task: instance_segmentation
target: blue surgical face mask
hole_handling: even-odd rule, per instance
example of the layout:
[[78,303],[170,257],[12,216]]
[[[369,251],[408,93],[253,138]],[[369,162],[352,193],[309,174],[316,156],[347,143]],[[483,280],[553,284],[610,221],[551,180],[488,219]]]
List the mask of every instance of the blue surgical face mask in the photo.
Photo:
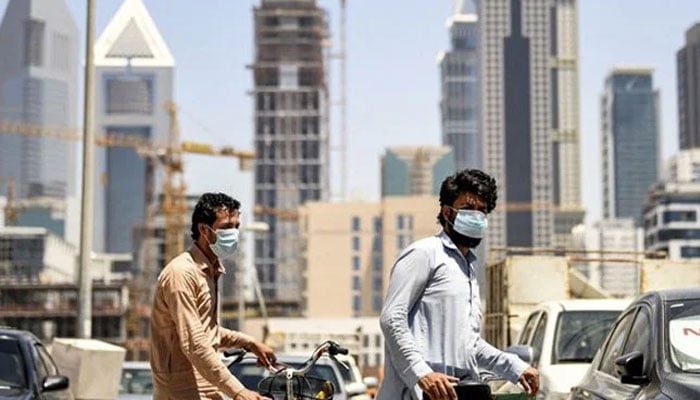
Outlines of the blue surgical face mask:
[[486,214],[477,210],[472,210],[456,209],[449,207],[458,212],[454,222],[449,221],[452,225],[455,231],[460,234],[471,238],[482,239],[488,226],[488,222]]
[[239,242],[239,230],[235,228],[227,229],[218,229],[214,231],[213,228],[206,226],[215,233],[217,238],[215,243],[209,243],[209,246],[213,253],[221,260],[232,257],[236,253]]

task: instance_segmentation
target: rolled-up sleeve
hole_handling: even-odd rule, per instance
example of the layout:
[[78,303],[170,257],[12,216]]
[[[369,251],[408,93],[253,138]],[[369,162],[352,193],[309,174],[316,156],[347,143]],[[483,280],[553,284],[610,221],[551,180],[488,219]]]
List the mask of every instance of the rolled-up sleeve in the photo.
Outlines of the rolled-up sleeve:
[[488,370],[514,383],[516,383],[525,370],[530,366],[514,354],[506,353],[494,347],[481,338],[478,338],[476,344],[476,351],[477,361],[479,368]]
[[391,360],[405,385],[410,388],[414,388],[420,378],[433,371],[424,359],[409,328],[408,319],[410,310],[421,297],[430,276],[430,268],[431,264],[429,255],[424,249],[408,249],[399,258],[394,265],[391,273],[386,300],[381,313],[380,324]]
[[204,378],[228,396],[233,397],[244,387],[228,370],[222,362],[219,355],[208,341],[198,315],[196,301],[196,290],[197,286],[196,279],[190,272],[179,270],[173,270],[170,275],[165,277],[162,282],[163,295],[167,303],[170,315],[176,326],[179,344],[184,355]]

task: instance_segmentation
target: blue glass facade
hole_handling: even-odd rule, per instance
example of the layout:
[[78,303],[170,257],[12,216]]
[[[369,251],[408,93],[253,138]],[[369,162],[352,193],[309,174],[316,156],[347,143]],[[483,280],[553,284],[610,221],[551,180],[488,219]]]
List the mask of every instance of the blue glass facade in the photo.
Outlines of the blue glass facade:
[[658,180],[659,150],[658,93],[654,89],[651,71],[631,72],[623,71],[611,73],[606,82],[606,93],[604,97],[604,199],[605,205],[604,210],[606,218],[633,218],[639,227],[643,209],[649,188]]

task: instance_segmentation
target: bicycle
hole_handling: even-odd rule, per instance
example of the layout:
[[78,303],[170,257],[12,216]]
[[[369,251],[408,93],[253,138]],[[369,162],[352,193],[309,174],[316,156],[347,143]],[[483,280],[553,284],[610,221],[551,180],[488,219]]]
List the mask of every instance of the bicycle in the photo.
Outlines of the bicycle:
[[[310,357],[297,368],[282,363],[266,369],[273,375],[261,379],[257,386],[258,393],[276,400],[332,400],[336,390],[332,382],[318,377],[307,376],[308,373],[325,353],[339,365],[349,370],[348,366],[334,357],[339,354],[347,355],[349,351],[336,342],[329,340],[324,342],[315,349]],[[233,357],[234,359],[226,364],[231,365],[240,362],[247,353],[243,350],[231,353],[224,353],[227,358]]]

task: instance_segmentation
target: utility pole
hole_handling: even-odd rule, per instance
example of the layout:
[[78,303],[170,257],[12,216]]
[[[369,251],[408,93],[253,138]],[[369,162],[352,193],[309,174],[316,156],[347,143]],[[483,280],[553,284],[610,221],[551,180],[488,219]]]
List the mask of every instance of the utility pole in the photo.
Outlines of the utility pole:
[[77,333],[80,338],[91,338],[92,328],[92,279],[90,267],[91,263],[92,242],[93,204],[94,154],[94,55],[95,0],[86,0],[87,6],[86,45],[86,59],[84,79],[83,151],[81,210],[80,249],[78,313]]

